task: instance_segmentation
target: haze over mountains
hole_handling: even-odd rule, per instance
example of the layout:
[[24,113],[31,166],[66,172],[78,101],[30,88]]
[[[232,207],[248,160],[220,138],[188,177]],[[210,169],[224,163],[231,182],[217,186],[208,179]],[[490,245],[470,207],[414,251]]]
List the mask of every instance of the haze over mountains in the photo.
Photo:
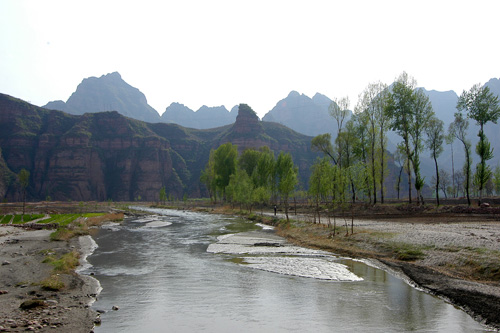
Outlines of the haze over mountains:
[[[172,103],[161,116],[148,104],[145,96],[138,89],[131,86],[122,79],[119,73],[115,72],[97,78],[93,77],[84,79],[67,101],[56,101],[48,103],[44,108],[59,110],[74,114],[115,110],[128,117],[154,123],[158,122],[175,123],[185,127],[199,129],[207,129],[233,124],[236,119],[238,107],[233,107],[230,112],[225,106],[218,106],[214,107],[202,106],[199,110],[195,111],[180,103]],[[332,133],[332,138],[336,138],[336,126],[328,110],[332,100],[327,96],[317,93],[311,98],[293,90],[284,98],[277,102],[276,106],[263,117],[263,122],[275,122],[286,126],[300,133],[311,136],[326,133]],[[429,97],[437,117],[445,122],[445,131],[454,118],[458,96],[457,92],[451,91],[441,92],[422,88]],[[494,149],[495,158],[489,162],[492,166],[500,163],[500,133],[498,125],[490,123],[484,129]],[[422,155],[422,169],[428,181],[432,177],[434,165],[426,151]],[[462,147],[456,142],[454,146],[454,162],[460,169],[464,160]],[[451,149],[448,145],[440,158],[440,163],[446,168],[451,167]],[[477,135],[478,127],[471,121],[468,133],[472,145],[473,151],[478,140]],[[500,79],[492,79],[485,84],[492,92],[500,96]],[[389,142],[388,147],[389,151],[394,152],[397,143],[401,140],[395,133],[388,133]],[[352,110],[356,101],[351,101]],[[472,156],[476,160],[476,153]]]
[[100,77],[101,78],[91,77],[83,80],[78,86],[75,92],[69,98],[66,102],[60,100],[50,102],[43,107],[49,109],[64,111],[71,114],[78,115],[91,112],[116,111],[128,117],[149,122],[160,122],[160,117],[157,111],[147,104],[146,96],[136,88],[131,86],[123,80],[118,72],[114,72]]

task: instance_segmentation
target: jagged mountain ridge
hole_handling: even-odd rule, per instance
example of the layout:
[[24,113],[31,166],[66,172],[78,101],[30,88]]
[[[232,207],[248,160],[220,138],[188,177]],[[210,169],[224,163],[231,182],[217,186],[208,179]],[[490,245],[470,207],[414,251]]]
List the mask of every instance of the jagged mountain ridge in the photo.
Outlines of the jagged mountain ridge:
[[332,101],[324,95],[317,93],[312,98],[292,90],[287,97],[279,101],[274,108],[263,117],[263,121],[280,123],[301,133],[312,136],[325,133],[331,133],[336,136],[336,130],[333,125],[332,119],[329,113],[329,107]]
[[161,116],[161,121],[168,123],[175,123],[185,127],[200,129],[205,129],[223,126],[234,123],[238,112],[238,106],[233,107],[231,111],[229,111],[223,106],[213,107],[203,106],[195,112],[183,104],[177,103],[172,103]]

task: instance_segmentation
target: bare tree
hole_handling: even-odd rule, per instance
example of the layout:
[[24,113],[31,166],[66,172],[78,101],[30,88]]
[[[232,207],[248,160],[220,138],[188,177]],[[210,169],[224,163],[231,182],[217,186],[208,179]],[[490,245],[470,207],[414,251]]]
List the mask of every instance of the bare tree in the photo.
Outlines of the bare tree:
[[471,145],[470,141],[467,138],[467,131],[469,124],[468,120],[464,116],[461,112],[456,112],[454,122],[450,124],[449,129],[450,136],[451,134],[462,143],[464,147],[465,156],[464,171],[464,178],[465,185],[464,189],[467,197],[467,201],[469,206],[471,205],[469,192],[470,188],[470,182],[471,166],[472,160],[470,155]]
[[[334,99],[331,103],[329,107],[329,111],[330,115],[334,118],[337,124],[337,137],[341,134],[343,127],[344,122],[349,114],[349,108],[350,102],[348,97],[344,97],[339,99]],[[340,166],[342,165],[342,148],[337,146],[338,152],[338,157],[337,161]],[[340,140],[338,144],[341,144]]]
[[439,192],[440,176],[437,159],[443,151],[442,145],[444,140],[443,130],[444,126],[444,122],[436,117],[431,117],[425,129],[427,135],[426,146],[431,152],[431,156],[434,160],[436,173],[435,177],[436,183],[435,181],[436,203],[439,207]]

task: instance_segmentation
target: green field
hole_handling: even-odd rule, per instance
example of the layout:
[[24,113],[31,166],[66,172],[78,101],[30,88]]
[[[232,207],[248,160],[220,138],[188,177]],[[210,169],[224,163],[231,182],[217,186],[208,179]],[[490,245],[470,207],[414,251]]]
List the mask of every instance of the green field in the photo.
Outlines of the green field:
[[[104,213],[87,213],[85,214],[53,214],[48,218],[37,222],[40,223],[57,223],[61,226],[65,226],[71,223],[80,217],[91,217],[104,215]],[[13,224],[20,224],[32,221],[41,218],[45,216],[44,214],[28,214],[24,215],[18,214],[16,215],[0,215],[0,224],[7,224],[12,221]]]

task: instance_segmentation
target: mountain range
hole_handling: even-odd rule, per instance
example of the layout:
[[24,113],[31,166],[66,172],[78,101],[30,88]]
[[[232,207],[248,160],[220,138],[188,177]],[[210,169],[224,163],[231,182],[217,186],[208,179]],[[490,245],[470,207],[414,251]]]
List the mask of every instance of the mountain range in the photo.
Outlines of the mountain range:
[[[116,73],[84,79],[67,101],[54,101],[40,108],[6,95],[2,95],[1,117],[2,136],[0,147],[3,153],[0,157],[0,196],[12,197],[15,175],[22,167],[35,171],[37,184],[30,192],[33,197],[44,199],[44,193],[54,198],[65,194],[56,190],[57,196],[50,193],[61,186],[54,183],[62,175],[53,173],[60,168],[59,161],[67,160],[68,165],[72,163],[75,152],[70,153],[70,143],[84,140],[87,150],[99,149],[86,157],[79,157],[92,168],[110,176],[89,185],[84,177],[90,177],[90,171],[81,179],[79,185],[72,185],[76,192],[71,192],[71,197],[77,200],[99,199],[130,200],[139,192],[142,198],[151,198],[155,195],[156,185],[146,192],[138,182],[137,170],[148,167],[142,165],[148,145],[158,145],[156,152],[150,152],[159,162],[159,158],[172,161],[170,171],[155,171],[160,176],[154,183],[169,184],[175,195],[187,194],[195,196],[204,195],[198,181],[199,173],[207,159],[210,149],[230,140],[241,148],[268,145],[273,149],[305,153],[303,157],[293,156],[301,166],[301,180],[304,185],[307,180],[310,166],[317,155],[310,151],[311,136],[330,132],[335,137],[334,122],[327,111],[332,99],[318,93],[311,98],[295,91],[291,92],[260,120],[256,117],[249,123],[257,121],[259,125],[252,133],[236,130],[242,126],[238,119],[238,105],[228,111],[224,106],[216,107],[203,106],[196,112],[179,103],[172,103],[161,116],[149,105],[143,93],[128,84]],[[452,91],[442,92],[424,90],[432,104],[437,117],[443,120],[447,129],[455,114],[458,95]],[[500,163],[500,137],[499,125],[488,123],[484,129],[494,149],[495,158],[489,163],[494,166]],[[434,165],[425,150],[422,154],[422,170],[427,182],[434,176]],[[37,120],[31,126],[27,126],[28,122],[10,113],[18,108],[32,112]],[[455,170],[460,170],[463,162],[463,149],[456,141],[453,145]],[[451,169],[451,146],[446,146],[439,162],[442,168]],[[478,126],[471,121],[468,134],[474,148],[477,141]],[[500,95],[500,79],[491,79],[486,84],[494,94]],[[394,133],[388,133],[390,151],[401,139]],[[115,167],[128,173],[129,180],[120,172],[120,180],[109,181],[117,176],[111,171]],[[112,143],[100,143],[100,138],[104,137],[103,128],[107,128]],[[135,152],[129,151],[130,160],[118,162],[125,150],[133,148]],[[103,153],[102,147],[117,149],[121,144],[123,152]],[[50,146],[50,157],[38,152],[46,145]],[[69,149],[65,156],[52,154],[60,149]],[[95,155],[106,167],[93,165]],[[107,185],[96,192],[93,188],[100,182]],[[86,191],[78,186],[87,182]],[[102,124],[108,123],[108,127],[98,128]],[[116,121],[117,128],[109,125]],[[45,168],[43,172],[39,171],[39,167]],[[175,150],[171,142],[176,142]],[[388,192],[394,191],[388,186]]]

